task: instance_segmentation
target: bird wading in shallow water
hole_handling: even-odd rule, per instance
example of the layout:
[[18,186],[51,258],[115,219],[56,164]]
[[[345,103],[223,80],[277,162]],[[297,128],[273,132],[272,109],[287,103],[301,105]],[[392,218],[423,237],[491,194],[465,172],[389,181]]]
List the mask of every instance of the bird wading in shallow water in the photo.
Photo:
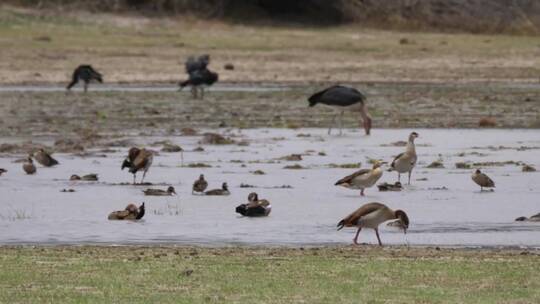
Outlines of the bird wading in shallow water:
[[494,181],[485,174],[483,173],[478,169],[472,174],[471,178],[474,182],[481,187],[481,191],[483,191],[483,188],[492,188],[496,187]]
[[373,165],[372,169],[363,169],[341,179],[334,184],[340,186],[351,189],[361,189],[360,195],[364,197],[364,191],[365,189],[373,186],[381,177],[383,173],[381,167],[382,163],[377,161]]
[[103,75],[98,72],[90,65],[79,65],[74,71],[72,75],[72,80],[65,89],[69,90],[80,81],[83,81],[84,89],[85,94],[88,88],[89,83],[94,80],[103,83]]
[[362,228],[369,228],[374,229],[380,246],[382,246],[378,230],[380,224],[389,220],[398,219],[401,221],[401,227],[405,234],[409,224],[409,219],[407,215],[404,211],[400,210],[395,211],[383,204],[375,202],[371,203],[367,203],[340,221],[337,226],[339,231],[344,227],[359,227],[353,240],[354,245],[358,245],[358,236]]
[[[360,92],[354,88],[342,86],[333,86],[314,94],[308,99],[310,108],[318,103],[341,108],[339,123],[340,131],[340,136],[342,133],[342,125],[345,108],[355,108],[359,110],[362,120],[362,124],[366,134],[369,136],[372,125],[372,119],[367,110],[366,97]],[[334,115],[330,126],[328,130],[328,134],[331,134],[331,129],[337,115]]]
[[415,166],[417,161],[417,157],[414,140],[419,137],[418,133],[412,132],[409,136],[405,152],[400,154],[395,157],[391,164],[392,169],[396,170],[398,173],[398,182],[400,182],[400,175],[403,173],[408,173],[408,183],[410,186],[410,182],[412,171]]
[[153,160],[153,154],[150,150],[135,148],[137,147],[133,147],[128,151],[128,155],[122,164],[121,169],[128,168],[129,172],[133,174],[133,184],[137,183],[136,182],[136,172],[143,170],[143,175],[141,181],[141,185],[143,182],[146,174],[152,164]]

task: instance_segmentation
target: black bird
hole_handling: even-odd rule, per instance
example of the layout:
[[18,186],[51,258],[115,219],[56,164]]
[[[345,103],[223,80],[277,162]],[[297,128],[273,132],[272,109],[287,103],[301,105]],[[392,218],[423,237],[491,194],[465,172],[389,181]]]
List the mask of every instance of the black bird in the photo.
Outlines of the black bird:
[[79,65],[74,71],[72,77],[72,81],[67,85],[67,90],[69,90],[76,84],[81,80],[84,82],[84,92],[87,92],[88,85],[90,81],[95,80],[101,83],[103,82],[103,75],[98,72],[90,65]]
[[[358,107],[363,121],[363,128],[365,129],[366,135],[369,135],[371,130],[372,122],[371,116],[367,113],[366,98],[360,91],[353,88],[337,85],[316,93],[308,99],[310,108],[319,103],[331,106],[346,107],[351,107],[355,106]],[[340,135],[342,131],[342,121],[345,109],[342,109],[340,115]],[[335,115],[332,120],[332,124],[327,133],[330,134],[332,126],[335,121]]]
[[[185,64],[186,72],[188,75],[188,79],[184,81],[179,83],[180,89],[181,90],[188,85],[192,87],[191,91],[194,98],[200,97],[202,100],[204,96],[204,85],[209,86],[213,84],[218,81],[218,74],[209,70],[207,67],[209,63],[210,59],[209,55],[200,55],[199,58],[189,57]],[[200,96],[199,96],[198,92],[200,89]]]

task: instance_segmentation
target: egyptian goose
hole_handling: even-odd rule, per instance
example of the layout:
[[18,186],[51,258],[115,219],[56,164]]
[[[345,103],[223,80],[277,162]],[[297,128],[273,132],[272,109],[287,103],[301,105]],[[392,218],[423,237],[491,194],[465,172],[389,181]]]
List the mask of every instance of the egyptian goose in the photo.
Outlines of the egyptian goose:
[[[371,116],[367,113],[366,98],[360,91],[353,88],[352,87],[339,86],[333,86],[314,94],[308,99],[310,108],[319,103],[331,106],[342,107],[340,108],[359,106],[361,116],[363,121],[363,125],[366,135],[369,135],[371,130],[372,122]],[[342,132],[342,125],[344,110],[341,110],[340,115],[340,135]],[[336,116],[334,116],[328,132],[329,135]]]
[[144,201],[138,209],[135,204],[130,204],[123,210],[119,211],[115,211],[109,214],[108,219],[111,220],[138,220],[142,218],[145,214],[145,204]]
[[141,170],[143,171],[143,175],[141,180],[141,184],[143,183],[145,176],[153,161],[153,154],[150,150],[135,148],[137,147],[133,147],[129,150],[127,158],[123,161],[121,169],[129,168],[129,172],[133,174],[133,185],[136,181],[136,173]]
[[77,180],[86,181],[98,181],[98,175],[96,174],[89,174],[81,176],[74,174],[70,177],[71,182],[72,181],[79,181]]
[[398,172],[398,181],[400,181],[400,174],[408,172],[408,184],[410,184],[411,174],[414,167],[417,161],[417,156],[415,148],[414,140],[420,136],[416,132],[412,132],[409,136],[405,152],[400,154],[395,157],[391,164],[391,167]]
[[382,246],[378,231],[378,226],[383,222],[394,219],[400,219],[402,223],[402,228],[405,234],[409,224],[409,219],[407,215],[404,211],[400,210],[395,211],[383,204],[375,202],[364,205],[343,219],[337,224],[338,230],[340,230],[344,227],[359,227],[353,240],[353,243],[357,245],[358,236],[362,228],[369,228],[374,229],[380,246]]
[[36,172],[36,166],[35,166],[31,157],[29,157],[26,159],[28,160],[23,163],[22,167],[26,174],[35,174]]
[[538,213],[528,218],[524,216],[516,218],[515,221],[527,221],[536,222],[540,222],[540,213]]
[[228,186],[226,182],[224,182],[221,189],[217,189],[209,190],[205,192],[205,195],[230,195],[230,191],[228,190]]
[[198,179],[194,182],[192,189],[192,194],[194,194],[196,192],[201,193],[205,191],[208,186],[208,184],[206,180],[205,181],[204,176],[205,175],[201,174]]
[[474,182],[481,187],[481,191],[483,191],[483,188],[492,188],[496,187],[494,181],[485,174],[483,173],[478,169],[472,174],[471,178]]
[[59,162],[51,156],[51,155],[44,151],[44,149],[39,149],[38,151],[34,153],[34,158],[35,158],[37,162],[46,167],[51,167],[59,164]]
[[267,216],[270,214],[272,208],[270,203],[268,200],[264,199],[259,200],[257,193],[253,192],[248,195],[248,203],[237,206],[235,211],[241,215],[250,217]]
[[95,80],[101,83],[103,82],[103,75],[98,72],[90,65],[79,65],[74,71],[72,75],[72,80],[66,88],[68,91],[76,84],[81,80],[84,82],[84,91],[86,94],[90,81]]
[[353,189],[361,189],[360,195],[364,197],[364,192],[365,188],[372,187],[381,177],[383,173],[381,167],[382,163],[377,161],[373,165],[372,169],[363,169],[341,179],[334,184],[337,186],[342,186],[346,188]]
[[172,186],[170,186],[166,189],[168,190],[156,189],[149,189],[143,190],[143,193],[148,196],[172,196],[173,194],[176,195],[175,188]]

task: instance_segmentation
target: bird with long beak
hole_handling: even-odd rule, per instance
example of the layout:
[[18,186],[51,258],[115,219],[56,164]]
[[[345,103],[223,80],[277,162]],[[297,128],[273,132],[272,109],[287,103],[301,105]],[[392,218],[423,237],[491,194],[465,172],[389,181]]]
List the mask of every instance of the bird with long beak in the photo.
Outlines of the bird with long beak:
[[402,225],[401,227],[405,233],[409,226],[409,219],[406,213],[401,210],[394,211],[382,203],[372,202],[364,205],[343,219],[337,224],[338,230],[340,230],[344,227],[359,227],[353,240],[354,245],[358,245],[358,236],[362,228],[369,228],[374,229],[380,246],[382,246],[378,230],[380,224],[389,220],[398,219],[401,221]]
[[383,173],[381,167],[383,162],[376,161],[373,165],[372,169],[363,169],[341,179],[334,184],[337,186],[342,186],[346,188],[353,189],[361,189],[360,195],[364,197],[364,190],[373,186],[381,177]]

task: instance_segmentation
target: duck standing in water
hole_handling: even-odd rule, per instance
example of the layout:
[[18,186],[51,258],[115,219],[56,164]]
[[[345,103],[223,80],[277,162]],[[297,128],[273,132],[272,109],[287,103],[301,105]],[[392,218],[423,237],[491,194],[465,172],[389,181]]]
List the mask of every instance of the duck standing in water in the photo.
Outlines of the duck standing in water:
[[145,214],[145,204],[144,201],[138,209],[135,204],[130,204],[123,210],[119,211],[115,211],[109,214],[108,219],[111,220],[138,220],[142,218]]
[[39,149],[38,151],[34,153],[34,157],[37,162],[46,167],[51,167],[59,164],[59,162],[51,156],[51,155],[44,151],[44,149]]
[[25,162],[23,163],[22,167],[26,174],[32,175],[30,174],[35,174],[36,172],[37,171],[35,166],[31,157],[29,156]]
[[408,184],[410,185],[411,174],[414,167],[417,161],[417,157],[414,140],[419,137],[418,133],[412,132],[409,136],[405,152],[400,154],[395,157],[391,164],[391,167],[398,172],[398,180],[400,183],[400,173],[408,173]]
[[373,165],[372,169],[363,169],[341,179],[334,184],[341,186],[351,189],[361,189],[360,195],[364,197],[364,192],[365,188],[372,187],[381,177],[383,173],[381,167],[382,163],[377,161]]
[[168,190],[156,189],[149,189],[143,190],[143,193],[148,196],[169,196],[176,195],[175,188],[172,186],[170,186],[166,189]]
[[496,187],[494,181],[485,174],[483,173],[478,169],[472,174],[471,178],[474,182],[481,187],[481,191],[484,191],[483,188],[492,188]]
[[88,88],[88,84],[93,80],[95,80],[101,83],[103,82],[103,75],[98,72],[90,65],[79,65],[74,71],[72,75],[72,80],[66,88],[68,91],[81,80],[84,82],[84,92],[86,93]]
[[121,167],[122,171],[125,168],[129,168],[129,172],[133,174],[133,184],[136,184],[136,173],[141,170],[143,171],[143,175],[141,181],[141,185],[143,182],[146,174],[152,164],[153,160],[153,153],[150,151],[143,148],[141,149],[132,146],[128,152],[128,156],[123,162]]
[[345,227],[359,227],[353,240],[354,245],[358,245],[358,236],[362,228],[369,228],[374,229],[380,246],[382,245],[378,231],[378,226],[382,223],[394,219],[399,219],[402,225],[401,227],[405,234],[409,224],[409,219],[407,215],[404,211],[400,210],[395,211],[383,204],[375,202],[371,203],[367,203],[343,219],[337,224],[338,231]]
[[83,175],[82,177],[78,175],[74,174],[70,177],[71,182],[72,181],[98,181],[98,175],[96,174],[91,174]]
[[194,182],[192,189],[192,194],[197,193],[203,193],[206,189],[208,187],[208,183],[205,179],[203,174],[201,174],[198,179]]
[[230,191],[228,190],[228,186],[226,182],[224,182],[221,189],[215,189],[204,192],[206,196],[207,195],[215,195],[213,196],[222,195],[230,195]]
[[253,217],[264,216],[268,216],[272,209],[270,202],[265,199],[258,200],[258,193],[253,192],[248,195],[248,204],[242,204],[236,207],[236,212],[244,216]]

